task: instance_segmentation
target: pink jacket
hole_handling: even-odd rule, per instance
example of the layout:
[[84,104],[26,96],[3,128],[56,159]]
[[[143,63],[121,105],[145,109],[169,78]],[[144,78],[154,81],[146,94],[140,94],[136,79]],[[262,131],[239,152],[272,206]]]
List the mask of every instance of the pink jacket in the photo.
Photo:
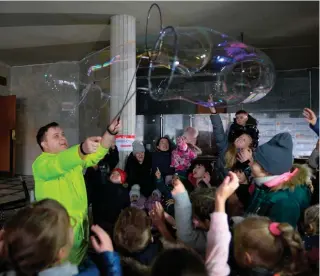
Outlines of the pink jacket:
[[188,170],[191,164],[192,160],[194,160],[197,156],[197,154],[190,148],[186,142],[186,141],[185,137],[178,137],[177,140],[177,147],[176,149],[172,151],[171,158],[171,167],[175,168],[176,171],[184,171]]
[[229,230],[228,218],[226,213],[219,212],[215,212],[211,214],[210,228],[207,237],[206,267],[208,272],[208,276],[226,276],[230,274],[230,269],[228,264],[229,250],[229,244],[231,240],[231,234]]

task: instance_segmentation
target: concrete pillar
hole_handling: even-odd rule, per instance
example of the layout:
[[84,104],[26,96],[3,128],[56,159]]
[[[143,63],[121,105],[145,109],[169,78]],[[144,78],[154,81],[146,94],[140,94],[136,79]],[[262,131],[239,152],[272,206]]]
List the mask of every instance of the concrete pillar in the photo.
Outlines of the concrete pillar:
[[[111,58],[120,55],[120,62],[117,62],[111,65],[110,70],[110,88],[111,92],[110,107],[110,117],[112,120],[122,107],[128,90],[136,69],[136,20],[134,17],[127,15],[116,15],[111,17],[111,25],[110,52]],[[122,130],[120,134],[127,135],[135,135],[136,119],[136,96],[134,96],[124,109],[121,115],[122,125]],[[131,151],[120,151],[122,149],[119,149],[119,156],[120,160],[117,167],[124,168],[126,159],[130,152]],[[128,97],[136,90],[136,81],[134,78]]]

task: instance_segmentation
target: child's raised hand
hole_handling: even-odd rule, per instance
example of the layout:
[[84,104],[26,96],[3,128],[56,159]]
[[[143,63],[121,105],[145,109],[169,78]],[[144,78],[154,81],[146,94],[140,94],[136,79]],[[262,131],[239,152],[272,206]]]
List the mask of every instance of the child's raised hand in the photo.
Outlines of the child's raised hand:
[[[215,107],[211,106],[213,107],[209,107],[209,109],[212,114],[216,114],[216,110]],[[211,95],[209,95],[208,103],[212,104],[213,102],[213,96]]]
[[225,201],[234,193],[239,186],[239,180],[236,174],[230,171],[228,177],[227,175],[223,182],[219,187],[216,192],[216,198],[220,200]]
[[165,204],[166,204],[167,208],[168,207],[172,205],[174,205],[175,202],[174,199],[171,199],[167,200]]
[[253,156],[252,151],[249,147],[248,149],[242,149],[237,155],[237,160],[242,163],[246,162],[247,161],[251,162],[253,161],[253,157],[251,156]]
[[172,195],[174,195],[185,192],[186,191],[184,186],[179,177],[177,176],[179,175],[174,175],[172,181],[173,188],[172,193]]
[[99,253],[105,252],[107,251],[112,252],[114,251],[112,241],[110,237],[101,227],[97,225],[93,225],[91,228],[92,232],[93,231],[96,236],[90,236],[92,244],[96,252]]
[[303,115],[306,121],[310,124],[314,126],[316,124],[317,118],[316,114],[310,109],[309,108],[305,108],[303,111]]
[[160,202],[155,202],[155,203],[152,210],[149,213],[150,218],[151,216],[152,222],[156,227],[157,227],[161,226],[165,221],[164,210]]
[[157,171],[156,169],[155,175],[158,180],[161,179],[161,173],[158,167],[157,166]]

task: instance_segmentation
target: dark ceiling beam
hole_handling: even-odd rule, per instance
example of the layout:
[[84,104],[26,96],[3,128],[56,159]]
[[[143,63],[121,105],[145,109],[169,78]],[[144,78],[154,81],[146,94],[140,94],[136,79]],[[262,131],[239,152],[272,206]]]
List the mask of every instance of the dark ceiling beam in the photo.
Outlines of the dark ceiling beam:
[[111,15],[105,14],[70,14],[38,13],[33,14],[13,13],[6,14],[0,14],[0,27],[5,27],[38,26],[50,26],[73,25],[100,25],[104,24],[108,25]]

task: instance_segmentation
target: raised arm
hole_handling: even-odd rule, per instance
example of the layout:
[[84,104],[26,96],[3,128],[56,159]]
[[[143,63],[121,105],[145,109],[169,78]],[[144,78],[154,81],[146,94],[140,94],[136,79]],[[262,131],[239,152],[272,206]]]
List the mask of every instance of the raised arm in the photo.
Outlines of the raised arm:
[[226,200],[230,197],[239,186],[239,181],[237,177],[233,172],[229,172],[229,176],[227,176],[217,190],[216,194],[215,207],[215,212],[211,214],[210,227],[208,234],[207,244],[206,265],[208,272],[208,276],[226,276],[230,274],[230,269],[228,265],[229,249],[229,244],[231,239],[231,235],[228,224],[228,218],[225,209]]
[[[92,238],[91,239],[92,245],[96,252],[102,255],[103,266],[106,274],[103,275],[110,276],[121,276],[122,272],[119,255],[115,252],[113,246],[112,241],[110,237],[101,227],[97,225],[93,225],[91,228],[92,232],[96,235],[90,237]],[[90,275],[92,274],[87,274]]]
[[74,146],[68,149],[57,154],[44,153],[36,159],[32,166],[33,174],[36,179],[41,179],[47,181],[55,179],[63,175],[74,168],[80,165],[84,165],[84,159],[83,161],[79,144]]
[[175,201],[174,207],[177,233],[177,237],[183,242],[194,249],[198,252],[203,255],[205,251],[206,243],[206,237],[202,231],[198,231],[193,228],[192,217],[192,207],[189,196],[183,184],[179,179],[173,180],[174,188],[172,192],[172,195]]
[[319,118],[317,118],[316,123],[313,125],[310,124],[310,128],[319,136]]
[[37,158],[33,164],[32,167],[34,178],[43,180],[48,181],[58,178],[62,176],[71,170],[80,165],[86,167],[90,167],[98,163],[100,159],[102,159],[108,151],[108,149],[112,144],[114,137],[120,126],[120,122],[117,121],[116,123],[112,123],[102,138],[100,137],[90,137],[85,140],[81,145],[77,145],[70,148],[59,153],[55,154],[48,153],[44,153]]
[[317,118],[316,114],[310,109],[309,108],[305,108],[303,111],[303,115],[305,119],[309,124],[310,128],[319,136],[319,117]]
[[219,115],[217,114],[212,114],[210,117],[212,125],[213,131],[213,135],[215,139],[218,150],[218,155],[220,156],[224,155],[228,148],[228,139],[223,127],[222,121]]
[[[212,107],[210,108],[209,108],[211,113],[210,117],[212,125],[213,131],[213,135],[215,139],[218,150],[218,155],[220,156],[224,155],[227,150],[228,146],[228,139],[227,135],[224,130],[221,118],[220,117],[216,112],[216,108]],[[210,96],[208,101],[209,103],[213,103],[212,97]]]
[[108,152],[109,148],[111,148],[115,142],[115,136],[118,132],[121,126],[120,121],[116,120],[111,123],[111,124],[107,129],[101,139],[101,143],[98,147],[94,153],[90,154],[84,156],[84,166],[86,167],[90,167],[96,165],[100,160],[104,158],[104,157]]

